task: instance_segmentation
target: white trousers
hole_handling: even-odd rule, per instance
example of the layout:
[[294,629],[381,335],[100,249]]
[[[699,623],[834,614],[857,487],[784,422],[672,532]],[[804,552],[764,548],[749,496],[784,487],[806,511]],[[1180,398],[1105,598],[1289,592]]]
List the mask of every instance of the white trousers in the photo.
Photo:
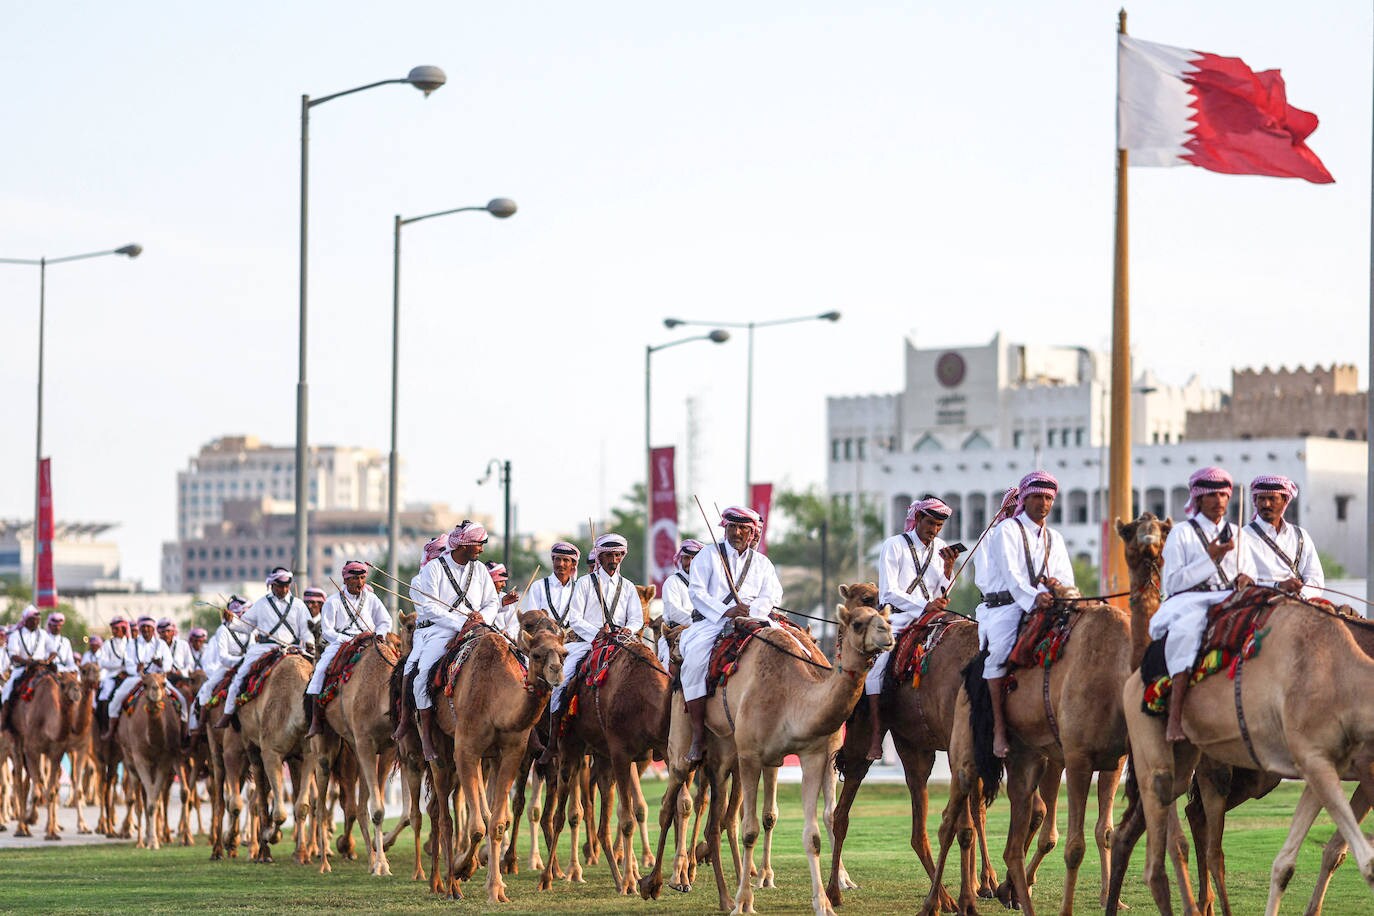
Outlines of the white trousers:
[[1184,592],[1171,596],[1163,602],[1149,624],[1149,633],[1154,640],[1169,636],[1165,651],[1166,663],[1171,677],[1190,669],[1195,662],[1205,632],[1207,613],[1210,608],[1233,595],[1233,590],[1206,592]]
[[413,684],[413,693],[417,709],[430,709],[433,704],[428,691],[428,682],[431,670],[447,651],[447,644],[459,631],[461,624],[451,624],[445,621],[416,631],[411,653],[407,661],[406,672],[418,671]]
[[657,654],[660,662],[666,670],[671,662],[670,648],[665,637],[659,637],[657,644]]
[[326,646],[317,663],[306,691],[308,695],[318,696],[323,688],[324,678],[330,664],[344,643],[340,642],[331,642]]
[[990,609],[984,604],[979,605],[976,612],[979,631],[980,649],[987,649],[989,654],[985,662],[984,679],[1004,677],[1007,673],[1007,660],[1015,644],[1022,613],[1020,606],[1014,603]]
[[563,669],[562,680],[552,693],[550,701],[550,710],[551,714],[561,710],[564,690],[582,660],[590,652],[591,644],[585,641],[577,641],[564,645],[567,652]]
[[15,685],[25,671],[25,666],[15,666],[10,673],[10,677],[4,684],[2,689],[0,689],[0,703],[8,703]]
[[[679,647],[682,657],[681,677],[684,700],[689,701],[705,697],[707,690],[706,682],[712,650],[718,638],[732,619],[723,616],[715,622],[707,620],[695,621],[680,637]],[[752,618],[763,621],[769,627],[776,628],[777,624],[765,618]]]
[[[111,698],[109,706],[109,717],[112,721],[120,716],[124,702],[128,697],[142,682],[141,676],[129,675],[120,685]],[[189,713],[189,705],[179,689],[167,682],[164,687],[169,694],[175,694],[180,701],[180,715],[183,721],[187,721],[187,717]]]
[[237,708],[237,698],[242,689],[248,673],[254,663],[264,655],[281,646],[275,643],[259,643],[255,641],[249,645],[228,690],[224,711],[224,715],[231,715]]
[[[115,680],[113,675],[103,675],[99,685],[98,695],[97,699],[102,702],[108,700],[114,689]],[[12,675],[11,680],[15,680]]]

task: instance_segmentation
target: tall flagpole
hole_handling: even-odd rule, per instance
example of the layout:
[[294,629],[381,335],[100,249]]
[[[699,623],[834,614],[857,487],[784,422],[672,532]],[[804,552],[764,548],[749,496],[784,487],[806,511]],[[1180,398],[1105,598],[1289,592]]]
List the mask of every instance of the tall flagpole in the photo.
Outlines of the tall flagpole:
[[[1374,594],[1374,461],[1369,460],[1370,435],[1374,435],[1374,397],[1368,397],[1368,413],[1366,438],[1367,459],[1366,524],[1365,529],[1366,587],[1365,598],[1371,601]],[[1367,391],[1374,392],[1374,158],[1371,162],[1371,194],[1370,213],[1371,225],[1369,331],[1369,360],[1367,364],[1366,381]]]
[[[1116,209],[1114,262],[1110,444],[1109,457],[1109,492],[1107,520],[1120,519],[1127,521],[1133,518],[1131,469],[1131,419],[1130,414],[1131,366],[1129,315],[1127,189],[1128,155],[1126,150],[1118,148],[1116,155]],[[1108,540],[1105,551],[1102,590],[1104,594],[1115,594],[1129,588],[1123,545],[1115,533],[1114,526],[1107,525],[1103,533]],[[1119,11],[1119,34],[1126,34],[1126,10]],[[1118,70],[1118,95],[1121,76]]]

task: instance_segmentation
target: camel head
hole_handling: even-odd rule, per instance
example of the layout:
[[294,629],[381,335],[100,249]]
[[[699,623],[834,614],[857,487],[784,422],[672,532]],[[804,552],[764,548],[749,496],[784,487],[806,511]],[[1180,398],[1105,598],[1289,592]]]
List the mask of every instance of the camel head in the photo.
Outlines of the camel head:
[[397,652],[401,652],[402,646],[402,637],[398,634],[394,632],[389,632],[382,637],[381,641],[384,646]]
[[895,642],[889,620],[890,606],[877,608],[862,604],[852,608],[846,604],[841,604],[836,606],[839,625],[837,639],[840,657],[840,666],[846,669],[857,671],[865,670],[879,653],[893,649]]
[[142,685],[144,689],[143,702],[151,708],[160,708],[166,699],[165,675],[158,672],[145,671],[141,676]]
[[651,620],[650,607],[651,603],[658,593],[655,585],[651,584],[644,586],[634,586],[641,605],[641,616],[642,624],[640,628],[630,627],[637,630],[641,633]]
[[400,651],[402,656],[408,656],[412,647],[417,618],[417,613],[406,613],[402,611],[398,614],[398,634],[400,641]]
[[69,707],[74,707],[81,701],[83,691],[81,677],[77,672],[63,672],[58,675],[59,690],[62,704]]
[[89,689],[93,689],[99,686],[102,672],[98,662],[91,661],[80,666],[80,681],[82,686]]
[[548,613],[541,609],[535,609],[519,614],[521,649],[527,649],[527,637],[543,632],[554,634],[561,642],[564,638],[564,631]]
[[208,674],[202,669],[196,669],[185,681],[182,690],[184,696],[193,697],[197,694],[208,678]]
[[551,689],[561,684],[564,660],[567,654],[561,635],[545,630],[530,634],[522,630],[520,640],[529,655],[528,671],[525,684],[527,688],[541,687]]
[[679,644],[681,634],[688,628],[688,624],[675,625],[667,624],[663,626],[662,637],[666,640],[669,650],[670,661],[680,665],[682,660]]
[[1123,541],[1128,567],[1132,570],[1152,569],[1157,570],[1160,565],[1164,544],[1173,524],[1171,519],[1160,520],[1150,512],[1145,512],[1130,523],[1123,523],[1119,518],[1115,519],[1116,531]]
[[851,610],[862,606],[876,609],[878,605],[878,588],[876,583],[868,582],[839,585],[838,590],[840,595],[844,600],[845,606]]

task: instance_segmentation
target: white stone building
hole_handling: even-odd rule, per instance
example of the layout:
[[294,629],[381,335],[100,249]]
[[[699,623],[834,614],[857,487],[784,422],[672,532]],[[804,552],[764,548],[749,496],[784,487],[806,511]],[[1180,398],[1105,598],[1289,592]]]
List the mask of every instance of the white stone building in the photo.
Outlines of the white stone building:
[[[1109,399],[1109,356],[1075,348],[1022,347],[1005,343],[998,335],[988,346],[923,350],[906,341],[906,388],[902,393],[828,399],[830,449],[827,478],[829,494],[850,506],[856,492],[869,504],[881,506],[885,532],[899,532],[907,504],[928,492],[939,496],[956,510],[943,536],[972,545],[1008,487],[1037,466],[1055,474],[1061,486],[1051,523],[1062,530],[1071,554],[1098,563],[1103,541]],[[1133,396],[1133,484],[1137,509],[1182,519],[1187,477],[1199,466],[1220,464],[1242,483],[1260,474],[1279,473],[1292,477],[1302,490],[1288,517],[1309,530],[1321,550],[1344,565],[1349,575],[1364,576],[1365,442],[1315,438],[1188,441],[1183,436],[1187,411],[1216,409],[1222,394],[1192,381],[1181,387],[1165,386],[1147,372],[1138,375]]]
[[[223,519],[223,504],[230,500],[270,500],[274,510],[295,511],[295,446],[264,446],[254,435],[221,437],[202,447],[198,454],[189,461],[187,469],[177,473],[177,540],[197,539]],[[387,511],[387,456],[372,449],[327,445],[310,447],[311,463],[308,507],[313,510]]]

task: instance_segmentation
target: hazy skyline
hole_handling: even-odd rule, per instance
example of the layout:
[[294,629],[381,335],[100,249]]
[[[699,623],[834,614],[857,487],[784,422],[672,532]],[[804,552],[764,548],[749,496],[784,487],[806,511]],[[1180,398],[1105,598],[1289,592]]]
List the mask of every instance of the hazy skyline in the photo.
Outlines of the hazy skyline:
[[[117,522],[125,575],[158,582],[161,541],[175,538],[175,473],[209,439],[244,432],[283,446],[294,442],[299,101],[438,64],[449,83],[427,100],[409,86],[384,87],[315,108],[311,128],[311,441],[388,449],[392,218],[513,197],[521,211],[505,222],[467,213],[404,230],[401,439],[409,496],[499,515],[499,489],[473,486],[489,457],[512,459],[522,528],[570,527],[614,501],[643,475],[643,345],[674,340],[662,317],[750,320],[841,310],[841,322],[761,330],[756,354],[755,478],[800,487],[823,480],[825,396],[900,390],[904,334],[926,346],[983,343],[999,330],[1011,340],[1105,347],[1110,329],[1116,2],[974,5],[765,2],[656,9],[639,4],[301,3],[10,6],[0,15],[15,44],[0,66],[9,86],[0,257],[57,256],[140,242],[145,255],[57,266],[49,270],[45,450],[53,459],[58,518]],[[1288,4],[1178,1],[1131,8],[1130,33],[1151,41],[1241,57],[1257,69],[1282,68],[1291,102],[1322,119],[1309,143],[1337,179],[1330,187],[1177,168],[1131,170],[1132,303],[1136,362],[1179,384],[1193,374],[1224,387],[1233,366],[1356,363],[1367,380],[1372,10],[1354,1],[1323,4],[1320,14]],[[683,445],[686,397],[697,397],[707,438],[699,488],[705,502],[742,498],[744,334],[724,345],[692,344],[654,356],[654,443]],[[31,518],[38,270],[0,266],[6,357],[0,364],[10,442],[1,459],[0,518]]]

